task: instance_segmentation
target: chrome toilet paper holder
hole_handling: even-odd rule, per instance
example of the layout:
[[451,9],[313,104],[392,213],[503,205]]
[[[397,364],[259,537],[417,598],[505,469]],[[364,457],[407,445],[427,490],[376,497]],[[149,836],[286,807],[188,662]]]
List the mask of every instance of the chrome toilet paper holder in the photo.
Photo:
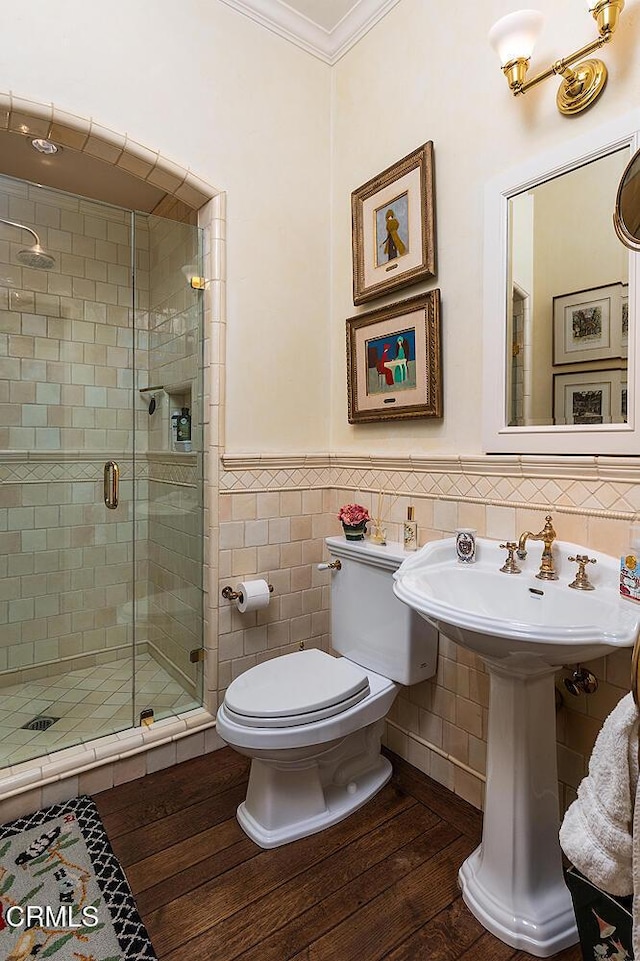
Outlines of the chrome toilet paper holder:
[[[229,584],[222,589],[221,595],[227,600],[243,602],[244,598],[243,592],[234,590]],[[267,584],[270,594],[274,591],[273,585]]]

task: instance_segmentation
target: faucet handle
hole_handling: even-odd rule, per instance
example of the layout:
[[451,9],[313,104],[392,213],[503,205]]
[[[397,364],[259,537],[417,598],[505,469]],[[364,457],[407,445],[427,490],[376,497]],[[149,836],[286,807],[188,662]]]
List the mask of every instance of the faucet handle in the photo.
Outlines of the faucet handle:
[[512,574],[520,574],[521,570],[517,565],[514,556],[514,552],[518,549],[518,544],[515,542],[507,542],[499,545],[500,548],[508,550],[508,556],[504,564],[500,569],[501,572]]
[[590,591],[595,589],[586,572],[586,565],[589,563],[597,563],[596,559],[590,558],[586,555],[577,555],[567,557],[570,562],[577,562],[578,568],[574,581],[567,585],[571,588],[578,590],[585,590]]

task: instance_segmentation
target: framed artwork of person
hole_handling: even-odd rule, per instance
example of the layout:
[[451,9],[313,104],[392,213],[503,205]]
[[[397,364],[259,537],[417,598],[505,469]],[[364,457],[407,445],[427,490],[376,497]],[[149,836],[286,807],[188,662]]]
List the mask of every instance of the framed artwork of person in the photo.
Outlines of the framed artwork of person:
[[356,305],[366,302],[388,292],[435,276],[436,264],[434,189],[433,182],[433,143],[429,141],[354,191],[351,196],[352,218],[353,284],[353,300]]

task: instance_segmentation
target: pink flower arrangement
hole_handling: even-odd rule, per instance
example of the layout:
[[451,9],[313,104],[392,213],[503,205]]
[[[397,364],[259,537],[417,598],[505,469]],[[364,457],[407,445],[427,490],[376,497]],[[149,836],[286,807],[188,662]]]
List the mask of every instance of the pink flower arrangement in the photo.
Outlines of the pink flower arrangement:
[[337,516],[342,523],[348,526],[357,526],[371,519],[368,510],[360,504],[348,504],[341,507]]

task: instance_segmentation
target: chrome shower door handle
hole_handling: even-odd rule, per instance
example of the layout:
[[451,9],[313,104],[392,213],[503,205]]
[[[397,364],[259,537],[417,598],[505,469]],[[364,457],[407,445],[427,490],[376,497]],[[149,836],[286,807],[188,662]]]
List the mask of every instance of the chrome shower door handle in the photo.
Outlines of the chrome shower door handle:
[[104,501],[107,508],[113,510],[118,507],[119,485],[119,477],[120,473],[118,464],[114,461],[107,461],[104,466]]

